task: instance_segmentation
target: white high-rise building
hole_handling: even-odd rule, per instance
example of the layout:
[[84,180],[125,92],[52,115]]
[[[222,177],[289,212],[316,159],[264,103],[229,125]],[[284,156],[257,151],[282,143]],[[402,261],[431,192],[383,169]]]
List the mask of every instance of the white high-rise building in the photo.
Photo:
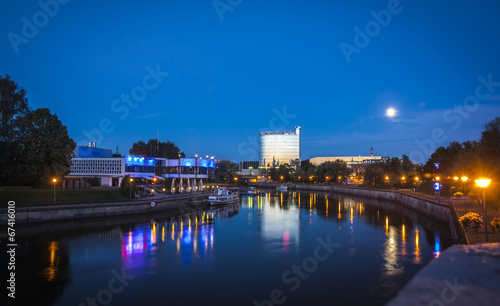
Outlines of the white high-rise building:
[[297,126],[294,131],[270,132],[263,132],[259,134],[259,164],[261,168],[266,168],[278,166],[284,164],[289,164],[293,166],[296,166],[300,164],[300,133],[301,127]]

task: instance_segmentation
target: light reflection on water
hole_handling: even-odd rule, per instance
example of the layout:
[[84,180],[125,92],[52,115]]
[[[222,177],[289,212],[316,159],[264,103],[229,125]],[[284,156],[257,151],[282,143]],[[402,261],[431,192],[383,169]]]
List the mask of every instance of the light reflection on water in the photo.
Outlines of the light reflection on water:
[[[156,286],[159,282],[169,290],[169,300],[192,304],[198,299],[188,293],[194,288],[205,304],[251,304],[253,300],[269,299],[269,292],[277,287],[288,294],[287,305],[307,304],[311,297],[328,297],[337,304],[382,304],[388,301],[413,275],[450,245],[449,234],[445,226],[426,220],[419,215],[390,203],[336,196],[328,194],[312,194],[300,192],[277,193],[273,191],[257,197],[243,197],[240,204],[225,208],[193,210],[180,216],[151,218],[148,222],[129,223],[124,226],[107,228],[99,232],[76,237],[57,232],[58,239],[48,240],[46,250],[47,261],[39,266],[47,283],[56,280],[66,270],[76,270],[72,282],[68,281],[63,295],[54,296],[57,305],[76,304],[100,287],[90,279],[109,281],[109,270],[123,268],[127,274],[137,278],[127,287],[127,294],[113,296],[118,306],[140,304],[145,296],[150,303],[162,302],[163,291]],[[330,259],[322,263],[295,296],[281,280],[282,273],[311,255],[312,250],[317,246],[316,238],[329,236],[340,245]],[[73,263],[61,268],[57,258],[71,254]],[[221,302],[214,293],[219,288],[227,288],[225,300]],[[115,236],[105,237],[107,232],[114,233],[118,230],[122,233],[117,246]],[[349,294],[356,287],[356,295]],[[97,254],[89,258],[84,254]],[[61,247],[62,238],[66,243]]]

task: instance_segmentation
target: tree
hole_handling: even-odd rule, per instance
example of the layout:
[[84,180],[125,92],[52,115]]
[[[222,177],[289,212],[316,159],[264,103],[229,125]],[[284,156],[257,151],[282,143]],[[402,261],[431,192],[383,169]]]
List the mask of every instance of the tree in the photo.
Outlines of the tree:
[[486,124],[484,130],[481,134],[481,137],[479,141],[479,145],[481,149],[483,157],[487,160],[494,163],[497,167],[500,163],[500,118],[496,116],[496,118]]
[[[318,166],[316,170],[317,180],[320,181],[340,182],[343,178],[344,179],[352,173],[352,169],[348,168],[346,162],[340,160],[336,160],[332,162],[331,161],[325,162]],[[341,178],[339,181],[339,175]]]
[[181,155],[181,157],[185,157],[184,152],[180,152],[180,150],[174,143],[170,141],[164,142],[159,141],[155,139],[151,139],[146,143],[143,141],[139,141],[134,143],[132,147],[129,151],[129,153],[134,155],[149,156],[172,159],[177,158]]
[[214,180],[215,182],[224,183],[228,183],[230,182],[232,177],[236,176],[238,169],[238,164],[231,161],[226,160],[222,160],[222,161],[217,162],[216,167]]
[[290,180],[290,173],[291,173],[293,169],[292,168],[289,164],[285,163],[286,164],[282,164],[278,167],[274,167],[269,169],[269,174],[274,181],[286,181]]
[[52,177],[61,177],[70,173],[71,161],[71,156],[76,145],[74,141],[68,135],[67,129],[55,114],[51,114],[47,108],[42,108],[28,113],[20,119],[19,136],[19,151],[15,161],[17,168],[19,183],[27,184],[37,186],[49,185]]
[[306,173],[302,167],[297,167],[294,172],[293,175],[294,179],[298,181],[305,180],[306,178]]
[[18,87],[17,83],[11,80],[7,74],[5,77],[0,77],[0,184],[11,184],[16,175],[16,171],[15,164],[11,162],[18,153],[18,147],[19,119],[29,111],[27,100],[25,97],[26,91],[22,88]]
[[[384,162],[380,162],[368,165],[366,168],[364,176],[364,183],[377,186],[383,186],[387,184],[390,186],[407,187],[409,182],[414,182],[414,178],[420,175],[419,169],[413,165],[408,156],[403,155],[401,159],[395,157],[391,158]],[[387,176],[388,180],[385,180]]]
[[134,181],[130,182],[130,178],[132,178],[128,175],[125,175],[122,181],[120,188],[120,192],[125,196],[130,197],[133,199],[135,199],[136,187],[136,185]]

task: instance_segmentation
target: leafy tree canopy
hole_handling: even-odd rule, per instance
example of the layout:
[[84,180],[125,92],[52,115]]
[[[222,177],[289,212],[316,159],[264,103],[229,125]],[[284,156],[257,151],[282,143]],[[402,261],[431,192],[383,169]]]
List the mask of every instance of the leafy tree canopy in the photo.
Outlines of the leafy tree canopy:
[[51,114],[47,108],[42,108],[28,113],[20,119],[19,150],[16,160],[18,171],[19,179],[21,183],[37,186],[42,186],[50,184],[51,178],[55,176],[60,178],[70,173],[71,161],[71,156],[76,145],[74,141],[69,136],[66,128],[55,114]]
[[146,143],[143,141],[139,141],[134,143],[132,147],[128,152],[133,155],[150,156],[154,157],[174,159],[179,157],[179,153],[181,157],[185,157],[184,152],[180,152],[180,150],[173,142],[169,141],[165,142],[159,141],[155,139],[151,139]]

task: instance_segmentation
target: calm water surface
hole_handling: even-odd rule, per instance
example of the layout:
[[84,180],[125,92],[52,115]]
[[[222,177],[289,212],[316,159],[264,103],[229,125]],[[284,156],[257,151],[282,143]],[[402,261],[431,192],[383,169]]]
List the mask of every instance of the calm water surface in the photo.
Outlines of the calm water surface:
[[[426,264],[452,244],[447,226],[431,221],[419,214],[393,203],[321,193],[277,193],[273,191],[254,198],[243,196],[239,205],[219,210],[187,206],[180,211],[174,210],[153,215],[24,226],[17,225],[19,246],[17,258],[18,274],[18,304],[35,300],[40,305],[116,305],[271,305],[271,298],[286,305],[379,305],[387,302]],[[183,213],[182,219],[175,215]]]

